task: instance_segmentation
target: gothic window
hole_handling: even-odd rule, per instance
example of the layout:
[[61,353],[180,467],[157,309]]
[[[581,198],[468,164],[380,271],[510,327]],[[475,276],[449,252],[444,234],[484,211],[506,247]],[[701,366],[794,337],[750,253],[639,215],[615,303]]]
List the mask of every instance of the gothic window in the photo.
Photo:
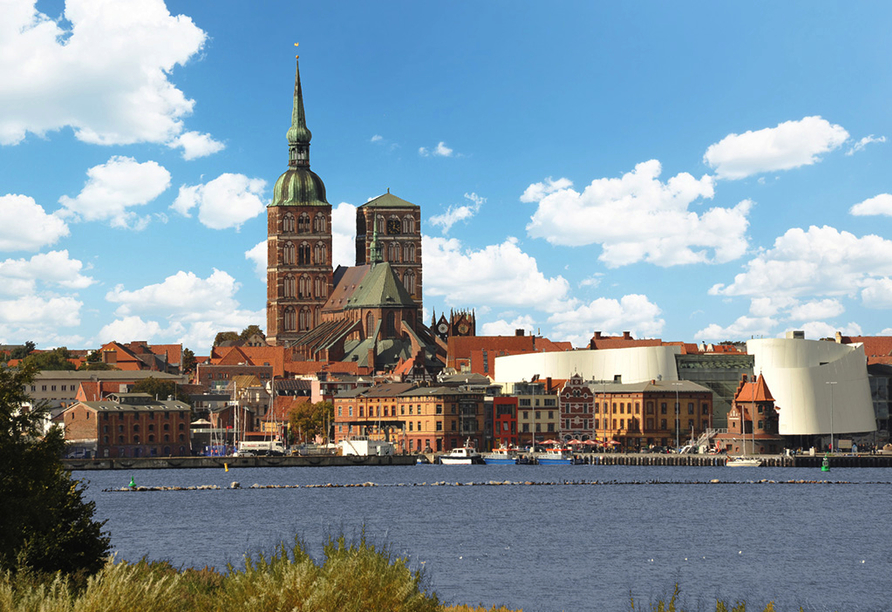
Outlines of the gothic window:
[[310,220],[309,215],[305,212],[300,214],[298,221],[298,233],[309,233],[310,229]]
[[371,336],[374,332],[374,315],[369,311],[366,318],[366,335]]
[[315,247],[314,254],[314,261],[316,265],[322,265],[326,263],[327,259],[327,250],[325,244],[321,242],[318,242]]
[[314,296],[321,298],[327,297],[327,285],[324,278],[320,276],[315,277],[314,290]]
[[295,249],[294,244],[290,242],[286,242],[283,249],[283,263],[286,265],[293,265],[295,262]]
[[283,221],[283,233],[294,233],[295,229],[295,222],[294,215],[289,212],[284,215]]
[[285,309],[284,316],[283,326],[285,332],[294,331],[296,328],[296,317],[294,308],[289,306]]
[[391,242],[388,246],[388,253],[387,260],[393,262],[399,262],[400,258],[400,247],[399,243],[395,242]]
[[287,275],[284,280],[284,298],[291,298],[295,297],[296,291],[296,285],[294,277],[291,275]]
[[314,220],[314,232],[318,234],[319,233],[324,233],[327,231],[326,226],[327,225],[325,215],[322,213],[318,213]]
[[403,260],[404,262],[413,263],[415,262],[415,243],[408,243],[404,248],[404,255]]
[[310,328],[310,313],[309,309],[305,307],[300,311],[299,316],[299,331],[308,331]]
[[402,228],[403,234],[415,234],[415,219],[410,215],[406,215],[402,220]]
[[386,324],[387,332],[388,336],[392,337],[395,333],[395,315],[392,311],[387,314]]
[[308,265],[311,263],[310,252],[310,245],[305,242],[299,246],[298,251],[298,261],[299,265]]
[[413,271],[409,270],[405,274],[403,280],[403,284],[407,291],[411,295],[415,295],[415,275]]
[[310,280],[308,275],[302,275],[299,280],[298,297],[305,298],[312,297],[310,293]]
[[384,217],[379,215],[376,219],[377,230],[379,234],[384,234],[385,230],[385,221]]

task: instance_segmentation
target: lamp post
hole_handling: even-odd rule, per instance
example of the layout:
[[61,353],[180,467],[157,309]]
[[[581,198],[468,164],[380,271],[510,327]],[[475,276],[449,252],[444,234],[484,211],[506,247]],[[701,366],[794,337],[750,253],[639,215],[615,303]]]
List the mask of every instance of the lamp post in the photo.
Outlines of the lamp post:
[[676,402],[675,400],[675,418],[676,440],[676,450],[678,450],[680,445],[679,436],[680,407],[679,400],[679,392],[678,387],[682,385],[682,382],[674,382],[670,383],[675,387]]
[[835,451],[834,439],[833,428],[833,414],[834,410],[833,401],[833,389],[837,382],[835,381],[829,381],[824,384],[830,385],[830,432],[831,436],[830,445],[830,450]]

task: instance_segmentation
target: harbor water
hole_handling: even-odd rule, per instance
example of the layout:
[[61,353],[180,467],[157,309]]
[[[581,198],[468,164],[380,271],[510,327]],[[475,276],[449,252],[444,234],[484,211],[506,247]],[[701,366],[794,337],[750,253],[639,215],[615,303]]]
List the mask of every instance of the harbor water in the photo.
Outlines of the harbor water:
[[[648,609],[656,598],[668,599],[677,583],[686,609],[715,609],[715,600],[747,601],[748,609],[761,609],[771,600],[777,610],[868,611],[892,609],[888,577],[892,575],[892,547],[885,528],[892,523],[892,468],[831,469],[690,467],[578,466],[454,466],[420,465],[387,467],[265,468],[75,472],[75,477],[87,481],[86,497],[96,502],[97,518],[105,521],[118,560],[166,560],[183,567],[241,565],[245,555],[271,551],[276,544],[301,539],[316,556],[328,537],[343,534],[385,545],[425,572],[428,587],[448,603],[502,605],[527,611],[628,610],[633,596],[636,609]],[[186,487],[216,485],[216,489],[124,491],[131,479],[143,487]]]

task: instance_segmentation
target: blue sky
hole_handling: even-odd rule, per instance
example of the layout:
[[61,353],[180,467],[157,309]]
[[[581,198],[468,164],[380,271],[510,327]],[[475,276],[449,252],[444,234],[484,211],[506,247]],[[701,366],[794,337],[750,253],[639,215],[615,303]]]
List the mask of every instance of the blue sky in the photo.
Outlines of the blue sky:
[[0,8],[0,342],[83,348],[118,341],[180,342],[205,355],[216,332],[265,324],[265,207],[276,179],[286,168],[295,52],[299,53],[313,169],[324,180],[333,209],[335,263],[352,265],[355,207],[387,191],[422,206],[425,311],[476,308],[479,334],[512,334],[517,327],[583,346],[594,331],[697,342],[773,337],[800,328],[810,337],[892,334],[892,146],[890,70],[892,6],[884,2],[676,2],[198,2],[147,0],[6,1]]

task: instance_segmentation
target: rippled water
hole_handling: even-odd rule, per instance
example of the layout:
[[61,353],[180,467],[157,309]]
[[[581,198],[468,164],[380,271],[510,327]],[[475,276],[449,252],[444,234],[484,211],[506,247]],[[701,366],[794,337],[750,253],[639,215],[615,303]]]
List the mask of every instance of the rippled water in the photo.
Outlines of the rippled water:
[[[104,519],[119,559],[167,559],[179,566],[240,565],[245,552],[270,551],[276,543],[301,537],[317,554],[328,535],[357,535],[363,528],[371,542],[388,544],[395,552],[409,556],[414,567],[424,567],[431,587],[446,602],[508,606],[530,611],[628,610],[630,593],[647,608],[656,597],[668,597],[677,581],[688,609],[715,609],[715,599],[746,600],[755,610],[774,600],[778,610],[890,610],[889,580],[892,548],[886,535],[892,514],[892,469],[837,469],[823,475],[819,470],[769,468],[586,466],[430,466],[400,467],[275,468],[76,472],[76,477],[89,480],[88,497],[96,501],[98,518]],[[142,486],[228,485],[237,480],[243,489],[181,492],[107,492],[102,489],[125,487],[132,477]],[[430,486],[443,481],[462,484],[495,481],[554,483],[534,486]],[[375,482],[379,487],[305,488],[309,484],[353,484]],[[780,484],[793,478],[847,484]],[[303,485],[292,489],[249,489],[253,485]],[[568,482],[601,482],[597,485],[558,484]],[[756,482],[773,478],[778,484]]]

